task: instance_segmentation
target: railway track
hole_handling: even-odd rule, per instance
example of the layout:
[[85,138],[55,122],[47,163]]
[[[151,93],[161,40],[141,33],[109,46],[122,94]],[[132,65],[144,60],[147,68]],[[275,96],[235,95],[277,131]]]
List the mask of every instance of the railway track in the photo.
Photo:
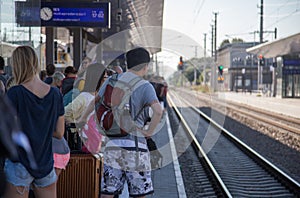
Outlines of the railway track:
[[[295,197],[300,196],[300,184],[298,183],[278,168],[235,137],[230,132],[223,128],[216,122],[185,101],[183,106],[184,99],[171,92],[171,97],[168,98],[169,102],[176,113],[184,130],[187,131],[190,140],[199,158],[203,168],[209,176],[202,176],[198,178],[209,178],[216,195],[226,197]],[[205,188],[202,192],[204,194]]]
[[[269,111],[264,110],[251,106],[232,102],[228,101],[224,102],[225,101],[214,96],[214,103],[212,106],[211,98],[206,94],[192,94],[191,92],[184,89],[180,89],[181,93],[185,93],[183,95],[186,100],[191,101],[188,99],[197,97],[197,101],[202,101],[206,105],[212,108],[219,109],[226,109],[226,113],[238,114],[238,116],[242,116],[267,124],[268,126],[272,126],[280,130],[282,129],[287,131],[295,135],[300,136],[300,119],[295,118],[280,114]],[[175,90],[178,92],[179,90]]]

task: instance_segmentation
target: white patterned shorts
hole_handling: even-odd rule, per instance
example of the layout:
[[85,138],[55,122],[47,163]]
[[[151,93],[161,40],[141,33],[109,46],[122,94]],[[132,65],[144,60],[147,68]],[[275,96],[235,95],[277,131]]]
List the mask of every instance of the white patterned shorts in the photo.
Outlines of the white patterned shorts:
[[104,172],[101,184],[101,194],[120,194],[122,191],[126,181],[128,185],[128,191],[131,196],[141,196],[153,193],[153,186],[151,178],[151,171],[150,156],[149,152],[142,152],[130,151],[120,148],[116,150],[112,149],[106,149],[104,152]]

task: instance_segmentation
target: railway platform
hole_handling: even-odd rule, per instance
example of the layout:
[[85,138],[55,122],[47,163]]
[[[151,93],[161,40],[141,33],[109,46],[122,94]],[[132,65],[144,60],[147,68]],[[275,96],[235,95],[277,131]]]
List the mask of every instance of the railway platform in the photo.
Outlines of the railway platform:
[[288,116],[298,118],[300,118],[300,99],[294,98],[280,98],[274,97],[258,96],[257,94],[253,93],[252,94],[248,93],[225,92],[224,92],[220,92],[219,94],[218,92],[218,98],[249,105],[257,108],[264,109],[267,111],[269,111],[282,114]]

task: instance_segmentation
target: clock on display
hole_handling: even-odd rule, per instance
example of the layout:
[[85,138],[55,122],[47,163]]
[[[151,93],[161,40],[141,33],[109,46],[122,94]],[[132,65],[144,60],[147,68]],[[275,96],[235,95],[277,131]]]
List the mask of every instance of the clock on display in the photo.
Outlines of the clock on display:
[[47,7],[43,7],[42,9],[41,7],[40,15],[41,19],[45,21],[48,21],[52,18],[53,14],[52,10],[51,9]]

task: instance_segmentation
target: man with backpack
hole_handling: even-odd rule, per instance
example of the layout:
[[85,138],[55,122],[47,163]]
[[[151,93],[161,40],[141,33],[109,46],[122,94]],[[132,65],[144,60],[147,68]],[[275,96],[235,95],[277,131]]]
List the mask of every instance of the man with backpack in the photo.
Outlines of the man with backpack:
[[[154,89],[150,83],[141,78],[148,73],[148,64],[150,60],[149,52],[143,48],[136,48],[127,52],[126,57],[128,71],[121,74],[116,74],[107,79],[102,86],[98,94],[100,99],[96,102],[96,111],[99,122],[105,114],[101,113],[97,106],[97,102],[104,103],[111,102],[111,108],[115,122],[117,122],[120,133],[118,134],[117,130],[113,129],[115,127],[115,123],[109,123],[113,125],[108,129],[102,126],[103,133],[107,136],[103,151],[104,157],[104,172],[101,187],[101,198],[112,198],[122,192],[125,182],[127,182],[129,195],[135,197],[144,197],[149,194],[153,193],[153,186],[151,178],[151,174],[150,153],[147,146],[147,138],[151,137],[160,121],[163,113],[162,108],[159,102]],[[106,101],[102,98],[107,95],[106,91],[114,78],[118,81],[114,83],[111,95],[111,101]],[[127,109],[130,116],[126,116],[125,110],[121,113],[121,109]],[[147,121],[151,120],[146,127],[145,126]],[[152,111],[152,116],[150,116],[149,109]],[[128,89],[130,92],[130,96],[127,95]],[[123,91],[126,86],[127,91]],[[134,126],[130,125],[134,122]],[[110,133],[113,130],[116,132]],[[125,128],[123,125],[127,125]]]

